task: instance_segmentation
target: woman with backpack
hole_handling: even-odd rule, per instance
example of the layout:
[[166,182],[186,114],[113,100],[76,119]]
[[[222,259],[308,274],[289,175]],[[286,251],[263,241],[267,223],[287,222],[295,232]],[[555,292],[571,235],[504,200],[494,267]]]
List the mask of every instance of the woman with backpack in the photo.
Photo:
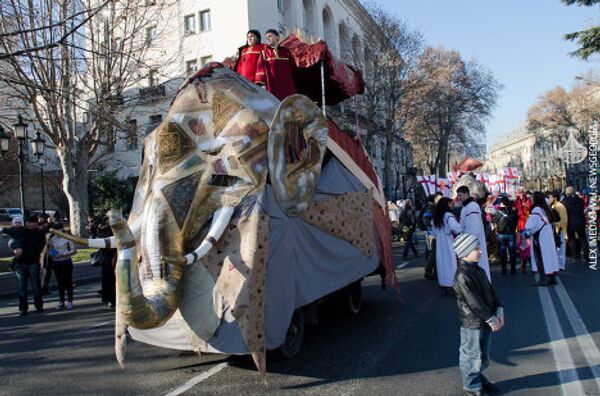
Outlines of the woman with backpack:
[[493,218],[496,228],[497,237],[499,244],[498,249],[503,276],[507,274],[507,256],[510,262],[510,270],[512,275],[516,274],[516,241],[515,239],[518,222],[518,214],[512,209],[512,204],[508,197],[505,196],[501,198],[499,209],[494,213]]

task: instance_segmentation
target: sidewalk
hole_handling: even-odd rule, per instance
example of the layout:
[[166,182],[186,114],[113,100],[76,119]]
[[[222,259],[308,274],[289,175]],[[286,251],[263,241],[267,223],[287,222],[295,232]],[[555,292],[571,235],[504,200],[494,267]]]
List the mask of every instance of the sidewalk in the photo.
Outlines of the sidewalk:
[[[98,281],[100,281],[101,275],[101,266],[92,267],[89,262],[81,262],[74,265],[73,274],[73,281],[79,285],[91,283]],[[13,298],[17,299],[16,292],[16,277],[14,273],[10,272],[8,273],[0,273],[0,300],[4,300]],[[52,274],[52,278],[50,284],[50,290],[56,290],[57,285],[54,274]]]

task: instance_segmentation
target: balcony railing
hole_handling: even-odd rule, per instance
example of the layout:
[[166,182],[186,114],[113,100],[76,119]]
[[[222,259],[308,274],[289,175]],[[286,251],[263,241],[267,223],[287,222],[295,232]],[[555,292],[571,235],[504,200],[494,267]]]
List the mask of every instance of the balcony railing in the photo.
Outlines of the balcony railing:
[[157,85],[152,87],[142,88],[139,89],[139,100],[143,102],[152,101],[159,99],[165,96],[166,92],[166,88],[164,84],[160,84],[162,85]]

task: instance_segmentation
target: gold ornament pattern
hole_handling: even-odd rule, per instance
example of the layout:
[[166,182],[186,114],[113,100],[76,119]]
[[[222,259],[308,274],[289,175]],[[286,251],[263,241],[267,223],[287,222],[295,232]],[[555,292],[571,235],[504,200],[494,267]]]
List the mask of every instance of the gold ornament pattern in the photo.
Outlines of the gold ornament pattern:
[[162,123],[160,130],[158,132],[158,143],[159,147],[158,154],[158,164],[161,172],[165,173],[168,171],[180,161],[195,148],[191,138],[174,122]]
[[243,106],[239,103],[230,98],[227,94],[220,90],[215,90],[212,99],[213,120],[214,130],[214,136],[218,136],[218,135],[227,123],[237,112],[241,110]]

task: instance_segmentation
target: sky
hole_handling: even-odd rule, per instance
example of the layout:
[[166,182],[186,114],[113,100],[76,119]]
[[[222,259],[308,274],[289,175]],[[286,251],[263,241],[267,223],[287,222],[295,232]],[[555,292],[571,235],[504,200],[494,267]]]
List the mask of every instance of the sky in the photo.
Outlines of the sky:
[[419,31],[423,34],[426,45],[458,50],[465,60],[475,59],[490,71],[502,85],[497,106],[487,127],[487,145],[489,150],[490,145],[525,121],[529,107],[536,102],[540,95],[560,84],[568,89],[576,83],[575,76],[582,75],[591,70],[600,71],[600,59],[596,58],[587,62],[571,57],[568,53],[578,48],[574,43],[563,40],[564,33],[582,30],[600,22],[600,10],[599,6],[591,7],[566,6],[559,0],[505,0],[499,1],[481,0],[375,0],[375,2],[404,21],[410,29]]

